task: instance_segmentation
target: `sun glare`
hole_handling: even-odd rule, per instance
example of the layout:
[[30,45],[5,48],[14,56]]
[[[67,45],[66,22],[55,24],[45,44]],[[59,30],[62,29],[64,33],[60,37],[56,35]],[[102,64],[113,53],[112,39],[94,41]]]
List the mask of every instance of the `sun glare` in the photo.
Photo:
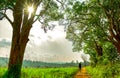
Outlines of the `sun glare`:
[[33,6],[29,6],[28,8],[28,12],[31,14],[34,10]]
[[28,6],[28,10],[29,14],[28,20],[30,18],[32,13],[33,13],[34,9],[33,6]]

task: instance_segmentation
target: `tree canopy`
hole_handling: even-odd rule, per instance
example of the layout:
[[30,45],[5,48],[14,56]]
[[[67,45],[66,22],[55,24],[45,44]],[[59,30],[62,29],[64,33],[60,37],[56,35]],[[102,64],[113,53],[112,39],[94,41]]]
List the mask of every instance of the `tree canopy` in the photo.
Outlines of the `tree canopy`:
[[[120,12],[120,6],[119,3],[120,3],[120,1],[119,0],[110,0],[108,1],[108,0],[104,1],[104,0],[90,0],[88,1],[86,0],[86,1],[83,1],[83,2],[77,1],[78,0],[74,1],[74,3],[72,4],[71,3],[68,3],[69,6],[66,8],[66,17],[68,19],[68,24],[67,27],[69,28],[67,29],[67,37],[66,38],[69,40],[72,41],[73,44],[73,51],[75,51],[76,52],[77,51],[77,52],[82,50],[84,50],[84,52],[86,52],[89,53],[91,56],[92,57],[95,58],[97,53],[97,58],[98,56],[103,56],[103,53],[105,54],[106,52],[108,52],[107,50],[109,48],[110,49],[115,49],[114,51],[111,52],[109,51],[109,53],[110,55],[114,55],[114,53],[118,55],[118,53],[120,54],[120,51],[119,51],[120,47],[119,47],[119,41],[120,41],[120,22],[119,22],[119,12]],[[105,45],[108,45],[109,47],[105,47]],[[118,53],[117,54],[115,50],[117,50]],[[111,42],[112,46],[111,45],[109,45]],[[110,48],[113,47],[113,48]]]

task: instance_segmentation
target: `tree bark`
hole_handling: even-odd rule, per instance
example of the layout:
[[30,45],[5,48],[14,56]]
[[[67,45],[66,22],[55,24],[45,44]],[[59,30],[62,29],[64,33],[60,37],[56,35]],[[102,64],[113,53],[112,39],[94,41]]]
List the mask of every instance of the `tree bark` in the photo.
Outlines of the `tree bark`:
[[4,78],[20,78],[21,76],[21,71],[23,59],[25,51],[26,46],[29,39],[28,38],[30,30],[32,26],[31,20],[29,23],[29,21],[25,21],[28,23],[23,24],[20,28],[19,25],[21,25],[16,22],[13,24],[13,31],[12,42],[10,55],[8,67],[8,71],[6,77]]
[[7,78],[20,78],[21,74],[21,70],[23,59],[26,46],[26,45],[28,41],[28,37],[30,29],[27,30],[29,31],[22,33],[18,34],[20,33],[15,33],[17,32],[13,30],[13,34],[12,43],[10,55],[8,67]]
[[116,49],[119,54],[120,54],[120,42],[112,42]]
[[108,37],[110,42],[114,45],[117,50],[117,51],[120,55],[120,34],[118,32],[120,31],[114,31],[116,30],[112,28],[115,26],[113,22],[112,24],[109,28],[109,30],[110,36]]

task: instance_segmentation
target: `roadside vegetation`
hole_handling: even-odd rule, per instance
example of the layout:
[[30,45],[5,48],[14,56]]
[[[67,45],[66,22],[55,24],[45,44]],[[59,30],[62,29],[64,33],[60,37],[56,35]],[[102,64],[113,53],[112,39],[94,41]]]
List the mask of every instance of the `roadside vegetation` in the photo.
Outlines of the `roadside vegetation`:
[[120,78],[120,64],[115,64],[113,65],[110,64],[106,65],[97,65],[96,67],[88,66],[87,68],[87,72],[89,72],[89,73],[92,77],[93,78]]

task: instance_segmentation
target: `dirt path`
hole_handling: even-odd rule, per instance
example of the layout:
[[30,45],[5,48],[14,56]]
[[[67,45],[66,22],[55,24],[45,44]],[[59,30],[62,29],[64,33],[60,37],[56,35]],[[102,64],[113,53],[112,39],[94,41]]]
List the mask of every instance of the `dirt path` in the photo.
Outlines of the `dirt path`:
[[84,67],[80,70],[82,71],[78,71],[75,76],[74,78],[91,78],[89,74],[87,72],[85,67]]

